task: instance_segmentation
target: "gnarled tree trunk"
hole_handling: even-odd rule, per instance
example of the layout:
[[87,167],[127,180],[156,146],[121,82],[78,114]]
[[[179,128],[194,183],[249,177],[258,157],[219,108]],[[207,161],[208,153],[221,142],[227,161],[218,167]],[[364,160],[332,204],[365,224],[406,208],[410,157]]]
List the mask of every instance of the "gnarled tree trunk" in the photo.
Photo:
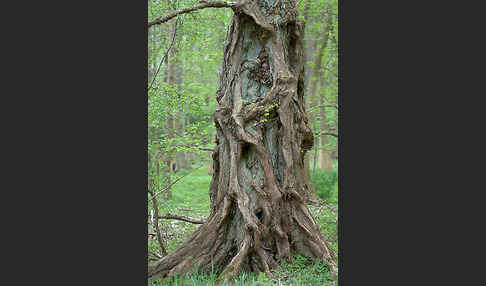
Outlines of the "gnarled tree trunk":
[[218,103],[214,116],[217,133],[217,147],[213,155],[213,175],[210,187],[211,212],[206,222],[197,230],[177,249],[156,263],[149,265],[148,276],[153,278],[192,271],[196,267],[201,271],[219,270],[221,278],[231,277],[242,271],[268,272],[284,260],[291,262],[293,253],[324,259],[335,273],[337,269],[335,252],[330,248],[311,215],[303,199],[308,190],[304,178],[304,153],[313,146],[313,135],[308,125],[304,102],[303,48],[302,44],[303,28],[296,20],[297,9],[295,0],[278,0],[274,4],[259,0],[238,2],[233,9],[235,13],[226,40],[220,80],[220,87],[216,95]]

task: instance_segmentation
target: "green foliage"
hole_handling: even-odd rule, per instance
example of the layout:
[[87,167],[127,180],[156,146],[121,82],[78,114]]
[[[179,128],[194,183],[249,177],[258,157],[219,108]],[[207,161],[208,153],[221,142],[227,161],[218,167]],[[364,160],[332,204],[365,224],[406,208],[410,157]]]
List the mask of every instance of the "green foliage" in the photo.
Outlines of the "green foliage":
[[316,191],[318,195],[321,199],[330,200],[334,198],[333,194],[337,194],[338,176],[337,168],[330,171],[316,169],[315,172],[311,172],[311,180],[312,184],[316,187]]
[[328,268],[322,260],[318,259],[311,259],[300,256],[294,256],[294,264],[284,262],[279,269],[272,271],[273,278],[269,277],[263,272],[257,274],[251,273],[241,273],[232,281],[222,281],[218,283],[218,275],[214,271],[208,274],[204,274],[200,273],[196,270],[189,275],[181,276],[176,276],[172,278],[164,278],[153,281],[149,281],[148,286],[177,286],[181,285],[188,286],[196,285],[219,286],[245,286],[268,285],[311,286],[331,285],[328,283],[335,281],[331,276]]
[[[200,149],[213,149],[215,130],[212,117],[216,105],[215,96],[219,81],[218,73],[222,60],[223,45],[227,29],[233,13],[230,9],[205,9],[193,13],[180,15],[175,19],[161,25],[155,25],[149,28],[148,45],[149,55],[148,59],[149,73],[148,110],[148,155],[150,159],[149,170],[149,180],[157,184],[156,188],[161,189],[165,187],[168,177],[168,162],[174,158],[176,154],[182,152],[196,154],[193,158],[204,158],[208,152],[203,153]],[[169,12],[198,4],[197,0],[168,1],[150,0],[148,7],[148,17],[149,21],[165,15]],[[164,60],[170,46],[171,48],[170,61],[174,63],[175,81],[169,84],[167,80],[168,72],[168,59]],[[177,20],[175,39],[171,47],[172,38],[169,34],[169,28]]]
[[[172,200],[165,199],[163,195],[159,196],[159,214],[174,213],[184,215],[195,218],[208,217],[210,208],[208,191],[211,177],[207,172],[208,168],[207,164],[202,166],[194,166],[194,171],[183,171],[177,174],[178,177],[191,172],[172,187]],[[190,233],[197,229],[198,225],[181,221],[165,220],[159,220],[159,224],[164,233],[167,233],[171,239],[167,241],[167,251],[172,251],[185,240]],[[160,253],[158,242],[154,239],[148,246],[149,250],[156,253]],[[148,204],[149,211],[152,211],[152,204]],[[159,185],[164,186],[163,181]]]

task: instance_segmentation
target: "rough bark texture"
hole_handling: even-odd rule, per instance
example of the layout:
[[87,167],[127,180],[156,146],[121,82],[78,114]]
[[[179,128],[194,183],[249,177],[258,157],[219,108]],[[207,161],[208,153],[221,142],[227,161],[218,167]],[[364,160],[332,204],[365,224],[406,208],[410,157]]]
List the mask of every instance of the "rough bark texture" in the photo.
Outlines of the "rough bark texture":
[[291,262],[293,254],[300,254],[325,260],[333,272],[337,273],[336,255],[324,238],[303,200],[308,189],[304,179],[304,153],[314,145],[312,131],[309,127],[304,104],[303,48],[302,44],[303,28],[296,20],[297,9],[294,1],[281,0],[274,3],[261,0],[247,1],[237,2],[234,9],[235,14],[228,32],[224,50],[219,89],[216,95],[218,105],[214,117],[217,133],[217,147],[213,155],[213,175],[210,187],[211,212],[206,222],[197,230],[177,249],[156,263],[149,265],[148,276],[152,278],[190,272],[196,267],[201,271],[211,271],[211,267],[220,272],[221,280],[236,275],[241,271],[268,272],[284,260]]

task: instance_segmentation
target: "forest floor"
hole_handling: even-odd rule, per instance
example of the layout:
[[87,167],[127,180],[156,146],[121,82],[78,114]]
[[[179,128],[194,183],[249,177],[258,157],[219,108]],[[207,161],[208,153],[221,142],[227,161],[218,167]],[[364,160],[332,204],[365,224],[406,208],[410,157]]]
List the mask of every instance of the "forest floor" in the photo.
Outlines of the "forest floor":
[[[168,213],[182,215],[198,219],[208,217],[210,206],[208,191],[211,177],[208,173],[208,165],[203,165],[197,169],[185,172],[191,172],[171,188],[172,199],[162,201],[160,208],[160,214]],[[280,269],[272,271],[273,278],[267,277],[263,272],[258,275],[245,273],[237,277],[233,284],[218,284],[221,285],[235,285],[246,286],[255,285],[308,286],[321,285],[337,286],[337,281],[332,280],[326,267],[320,260],[314,261],[301,257],[295,257],[295,262],[291,265],[284,263]],[[330,196],[326,201],[318,200],[308,206],[319,227],[333,249],[338,253],[338,238],[337,227],[338,207],[337,186],[330,192]],[[200,225],[177,220],[159,220],[161,227],[168,239],[167,248],[169,253],[183,243],[190,233],[197,229]],[[164,285],[219,285],[215,282],[216,274],[200,274],[196,272],[191,275],[184,277],[176,277],[172,279],[159,279],[155,281],[149,281],[149,286]],[[149,250],[155,251],[156,240],[149,244]],[[178,176],[185,175],[181,171]]]

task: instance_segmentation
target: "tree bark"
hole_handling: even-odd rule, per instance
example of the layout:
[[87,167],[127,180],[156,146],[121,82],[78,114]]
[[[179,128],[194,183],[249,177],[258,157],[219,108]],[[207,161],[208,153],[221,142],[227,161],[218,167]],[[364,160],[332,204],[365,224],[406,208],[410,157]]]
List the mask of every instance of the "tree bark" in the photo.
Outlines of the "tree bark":
[[268,272],[284,261],[292,262],[292,254],[298,254],[325,260],[333,273],[337,273],[336,253],[331,249],[305,204],[304,198],[307,190],[304,178],[304,153],[313,146],[313,135],[308,123],[304,102],[304,89],[302,25],[296,21],[296,1],[280,0],[274,8],[263,1],[245,0],[237,3],[225,45],[219,88],[216,95],[218,104],[214,116],[217,133],[216,138],[217,147],[213,155],[213,175],[209,190],[211,210],[206,222],[198,229],[177,249],[148,268],[148,276],[152,278],[190,272],[196,267],[203,272],[210,272],[213,266],[221,279],[232,277],[241,271]]

